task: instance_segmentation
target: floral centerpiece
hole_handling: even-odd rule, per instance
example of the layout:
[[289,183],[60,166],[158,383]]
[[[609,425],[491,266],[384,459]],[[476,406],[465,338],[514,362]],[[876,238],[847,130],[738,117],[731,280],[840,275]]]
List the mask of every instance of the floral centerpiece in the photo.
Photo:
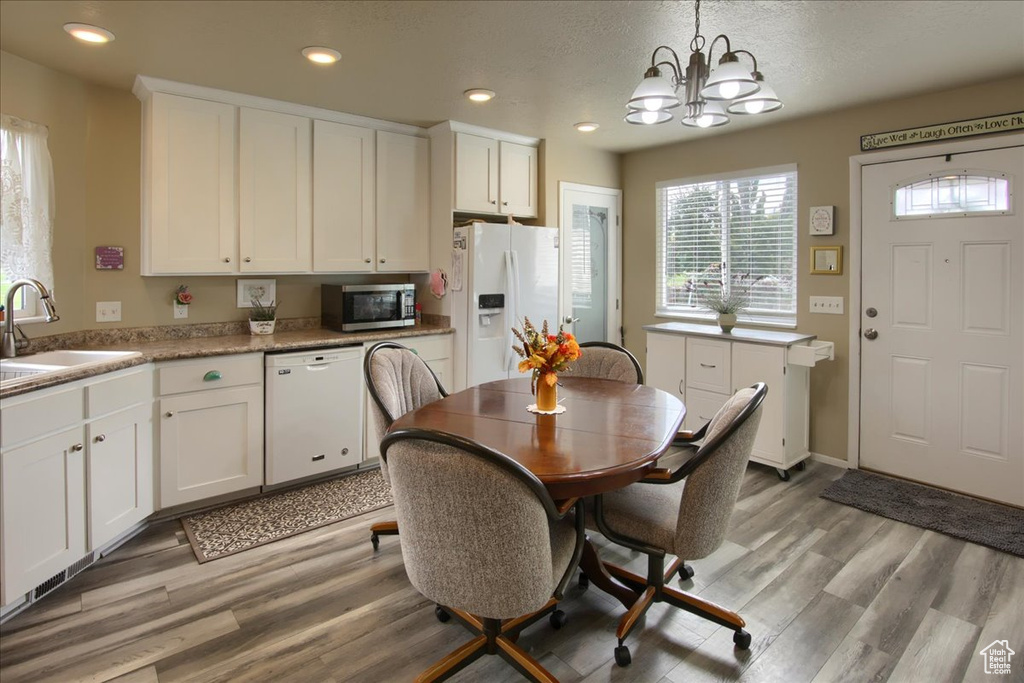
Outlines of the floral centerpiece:
[[578,359],[582,354],[574,335],[566,331],[560,326],[557,334],[549,334],[549,323],[545,320],[539,332],[527,317],[524,321],[522,332],[513,327],[512,332],[522,345],[513,345],[513,349],[522,359],[517,367],[521,373],[531,372],[531,390],[537,397],[537,411],[554,412],[557,406],[557,373],[570,369],[570,364]]

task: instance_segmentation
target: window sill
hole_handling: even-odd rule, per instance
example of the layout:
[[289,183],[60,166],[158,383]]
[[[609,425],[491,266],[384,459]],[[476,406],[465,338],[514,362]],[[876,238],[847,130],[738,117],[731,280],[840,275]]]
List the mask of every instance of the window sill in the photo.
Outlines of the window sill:
[[[796,321],[740,316],[737,321],[737,325],[744,326],[785,329],[796,329],[797,325]],[[659,319],[674,320],[678,320],[694,322],[717,323],[717,315],[713,314],[677,314],[659,313],[654,316]]]

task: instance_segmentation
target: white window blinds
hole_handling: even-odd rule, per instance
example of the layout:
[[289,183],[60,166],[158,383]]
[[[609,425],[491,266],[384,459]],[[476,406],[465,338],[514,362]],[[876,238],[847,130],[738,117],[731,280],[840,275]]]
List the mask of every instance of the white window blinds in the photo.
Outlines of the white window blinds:
[[754,322],[796,324],[797,175],[795,165],[747,172],[739,176],[668,181],[657,184],[657,315],[710,318],[715,316],[702,306],[702,299],[713,293],[738,295],[747,302],[739,319]]

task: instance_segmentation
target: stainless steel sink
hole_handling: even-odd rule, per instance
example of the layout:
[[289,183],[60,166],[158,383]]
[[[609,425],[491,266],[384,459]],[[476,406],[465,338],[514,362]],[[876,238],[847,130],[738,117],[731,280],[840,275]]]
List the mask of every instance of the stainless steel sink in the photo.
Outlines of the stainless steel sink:
[[46,373],[54,373],[84,366],[90,366],[142,355],[135,351],[97,351],[75,350],[60,350],[4,359],[0,360],[0,386],[6,387],[13,383],[24,381],[28,378]]

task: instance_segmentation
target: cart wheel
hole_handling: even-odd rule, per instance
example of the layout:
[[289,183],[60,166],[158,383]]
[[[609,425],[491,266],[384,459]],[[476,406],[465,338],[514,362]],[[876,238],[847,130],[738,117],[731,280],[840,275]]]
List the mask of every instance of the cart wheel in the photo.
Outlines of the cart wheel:
[[795,465],[795,469],[799,470],[797,471],[802,471],[806,470],[806,461],[803,460],[801,461]]
[[785,481],[789,481],[791,477],[787,469],[776,468],[776,471],[780,480]]
[[618,666],[623,667],[629,666],[631,662],[631,654],[629,648],[624,645],[620,645],[614,649],[614,657]]

